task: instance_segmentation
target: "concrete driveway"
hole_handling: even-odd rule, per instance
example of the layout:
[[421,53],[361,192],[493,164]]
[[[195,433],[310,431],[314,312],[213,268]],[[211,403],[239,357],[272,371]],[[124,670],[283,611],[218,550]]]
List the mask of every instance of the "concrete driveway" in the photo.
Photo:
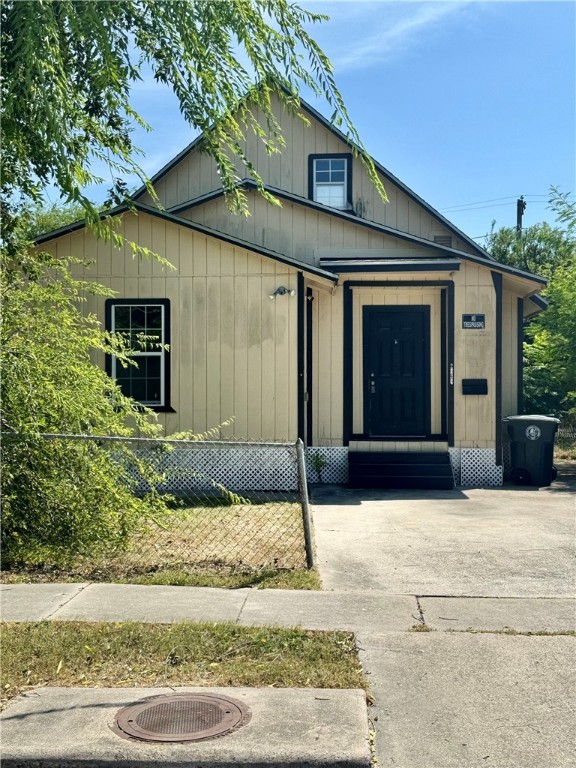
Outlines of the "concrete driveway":
[[575,553],[576,465],[565,464],[561,469],[560,481],[547,488],[518,488],[512,485],[499,488],[459,489],[452,491],[373,491],[349,490],[333,486],[318,486],[313,489],[312,499],[319,568],[325,589],[340,591],[376,590],[396,594],[496,597],[557,597],[574,595],[576,582]]
[[414,631],[389,631],[380,625],[378,612],[373,617],[373,627],[356,630],[362,664],[370,680],[375,702],[372,712],[378,768],[573,768],[576,763],[576,658],[575,571],[574,567],[576,463],[562,465],[559,480],[549,489],[489,488],[456,490],[452,492],[350,491],[332,487],[313,488],[312,501],[319,567],[324,589],[358,598],[367,591],[384,606],[401,595],[415,595]]

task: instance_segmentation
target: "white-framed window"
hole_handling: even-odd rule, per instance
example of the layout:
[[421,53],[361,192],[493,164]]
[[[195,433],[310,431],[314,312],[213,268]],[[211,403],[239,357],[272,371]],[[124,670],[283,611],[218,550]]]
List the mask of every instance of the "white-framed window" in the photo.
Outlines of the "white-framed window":
[[310,175],[310,198],[317,202],[336,209],[344,210],[349,208],[351,183],[350,170],[350,155],[323,156],[311,156]]
[[111,356],[108,365],[108,373],[114,378],[124,394],[149,407],[162,409],[169,407],[169,365],[167,344],[169,344],[169,301],[164,299],[137,299],[133,300],[111,299],[106,302],[106,329],[122,336],[132,352],[132,358],[135,364],[124,366],[115,356]]

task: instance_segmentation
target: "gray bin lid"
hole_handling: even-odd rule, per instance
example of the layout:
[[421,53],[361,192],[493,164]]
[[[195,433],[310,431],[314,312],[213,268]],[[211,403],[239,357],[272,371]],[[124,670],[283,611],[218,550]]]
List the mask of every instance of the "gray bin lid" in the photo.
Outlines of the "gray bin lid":
[[540,422],[547,422],[560,423],[560,420],[558,418],[541,415],[515,415],[513,416],[508,416],[503,419],[504,422],[515,421]]

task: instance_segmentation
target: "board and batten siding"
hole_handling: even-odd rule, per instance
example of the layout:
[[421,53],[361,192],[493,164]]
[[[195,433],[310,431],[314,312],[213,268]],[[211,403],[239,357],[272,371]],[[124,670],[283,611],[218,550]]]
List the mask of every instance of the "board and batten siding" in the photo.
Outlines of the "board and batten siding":
[[[307,114],[310,124],[306,126],[302,120],[282,107],[277,98],[273,96],[273,108],[283,131],[286,146],[278,153],[269,154],[262,141],[249,130],[242,149],[252,161],[266,184],[306,199],[308,195],[308,157],[314,154],[350,154],[350,147],[311,114]],[[430,240],[436,235],[452,235],[454,248],[470,253],[471,247],[447,228],[441,219],[436,217],[416,200],[411,197],[390,179],[379,173],[388,197],[387,204],[381,199],[360,159],[355,156],[352,161],[352,207],[367,219]],[[214,160],[195,147],[154,184],[159,199],[167,210],[220,189],[221,181]],[[252,215],[259,226],[265,226],[255,202],[252,197],[249,202]],[[248,173],[237,160],[232,158],[240,178],[248,177]],[[234,218],[229,215],[222,231],[228,232]],[[265,119],[260,110],[255,109],[256,118],[265,124]],[[140,199],[144,202],[152,203],[149,193],[144,193]]]
[[518,295],[505,289],[503,290],[502,311],[502,412],[503,417],[510,415],[517,415],[518,409]]
[[331,292],[320,290],[313,291],[313,390],[312,394],[313,408],[313,444],[320,446],[343,446],[343,398],[350,393],[343,393],[343,287],[337,287]]
[[[495,448],[496,368],[496,295],[490,269],[463,261],[460,271],[454,274],[455,297],[454,423],[455,427],[455,446],[462,448]],[[488,395],[462,395],[462,379],[487,379]],[[462,314],[485,314],[486,330],[462,329]]]
[[372,249],[380,256],[388,251],[393,258],[408,258],[412,256],[429,257],[430,253],[428,249],[389,235],[383,234],[310,208],[284,200],[281,207],[272,206],[254,191],[250,191],[248,195],[254,215],[247,217],[230,215],[224,200],[218,199],[180,213],[181,217],[267,248],[279,253],[318,266],[320,262],[316,251],[321,250],[325,257],[330,250],[342,252],[346,250],[367,252]]
[[[296,440],[297,434],[297,297],[283,296],[273,301],[268,298],[279,285],[297,289],[297,271],[246,250],[143,213],[118,216],[119,232],[126,238],[152,250],[170,261],[175,269],[164,268],[156,261],[133,257],[129,243],[120,249],[83,230],[49,241],[40,247],[59,256],[74,256],[94,261],[90,267],[76,269],[77,276],[96,281],[113,290],[119,299],[153,298],[170,300],[171,341],[170,348],[172,413],[158,414],[167,434],[184,431],[203,433],[233,418],[233,424],[222,428],[220,437],[256,440]],[[103,298],[89,297],[85,311],[94,312],[104,324],[104,302]]]

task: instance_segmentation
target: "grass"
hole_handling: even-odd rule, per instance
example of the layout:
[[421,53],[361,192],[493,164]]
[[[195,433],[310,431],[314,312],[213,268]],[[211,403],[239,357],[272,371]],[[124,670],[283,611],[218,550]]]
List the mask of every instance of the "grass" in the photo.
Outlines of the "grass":
[[310,590],[321,590],[321,582],[318,572],[314,570],[285,570],[263,569],[262,570],[244,573],[229,573],[202,571],[191,573],[180,571],[167,571],[154,574],[145,574],[122,582],[134,584],[217,587],[236,589],[245,587],[267,589]]
[[576,460],[576,441],[572,441],[558,438],[554,449],[554,460]]
[[279,495],[275,501],[256,501],[228,505],[217,499],[198,499],[196,505],[174,506],[162,520],[148,521],[138,533],[133,535],[125,548],[71,557],[66,553],[43,550],[28,552],[20,558],[21,562],[5,567],[0,576],[3,583],[85,581],[235,588],[248,587],[291,589],[321,589],[318,573],[306,569],[306,563],[301,506],[290,497]]
[[350,688],[366,688],[367,684],[359,663],[353,634],[344,632],[273,628],[246,628],[228,624],[198,623],[179,623],[168,625],[135,623],[32,622],[34,623],[3,623],[0,656],[2,675],[2,698],[4,702],[29,688],[38,686],[135,687],[188,686],[228,686]]
[[189,568],[180,568],[129,570],[119,574],[115,569],[108,570],[100,568],[70,568],[54,566],[41,566],[1,571],[0,576],[0,583],[43,583],[98,582],[152,585],[213,587],[231,589],[246,588],[310,590],[321,590],[321,583],[318,571],[311,569],[298,569],[292,570],[268,568],[257,569],[242,567],[230,567],[217,563],[212,563]]

